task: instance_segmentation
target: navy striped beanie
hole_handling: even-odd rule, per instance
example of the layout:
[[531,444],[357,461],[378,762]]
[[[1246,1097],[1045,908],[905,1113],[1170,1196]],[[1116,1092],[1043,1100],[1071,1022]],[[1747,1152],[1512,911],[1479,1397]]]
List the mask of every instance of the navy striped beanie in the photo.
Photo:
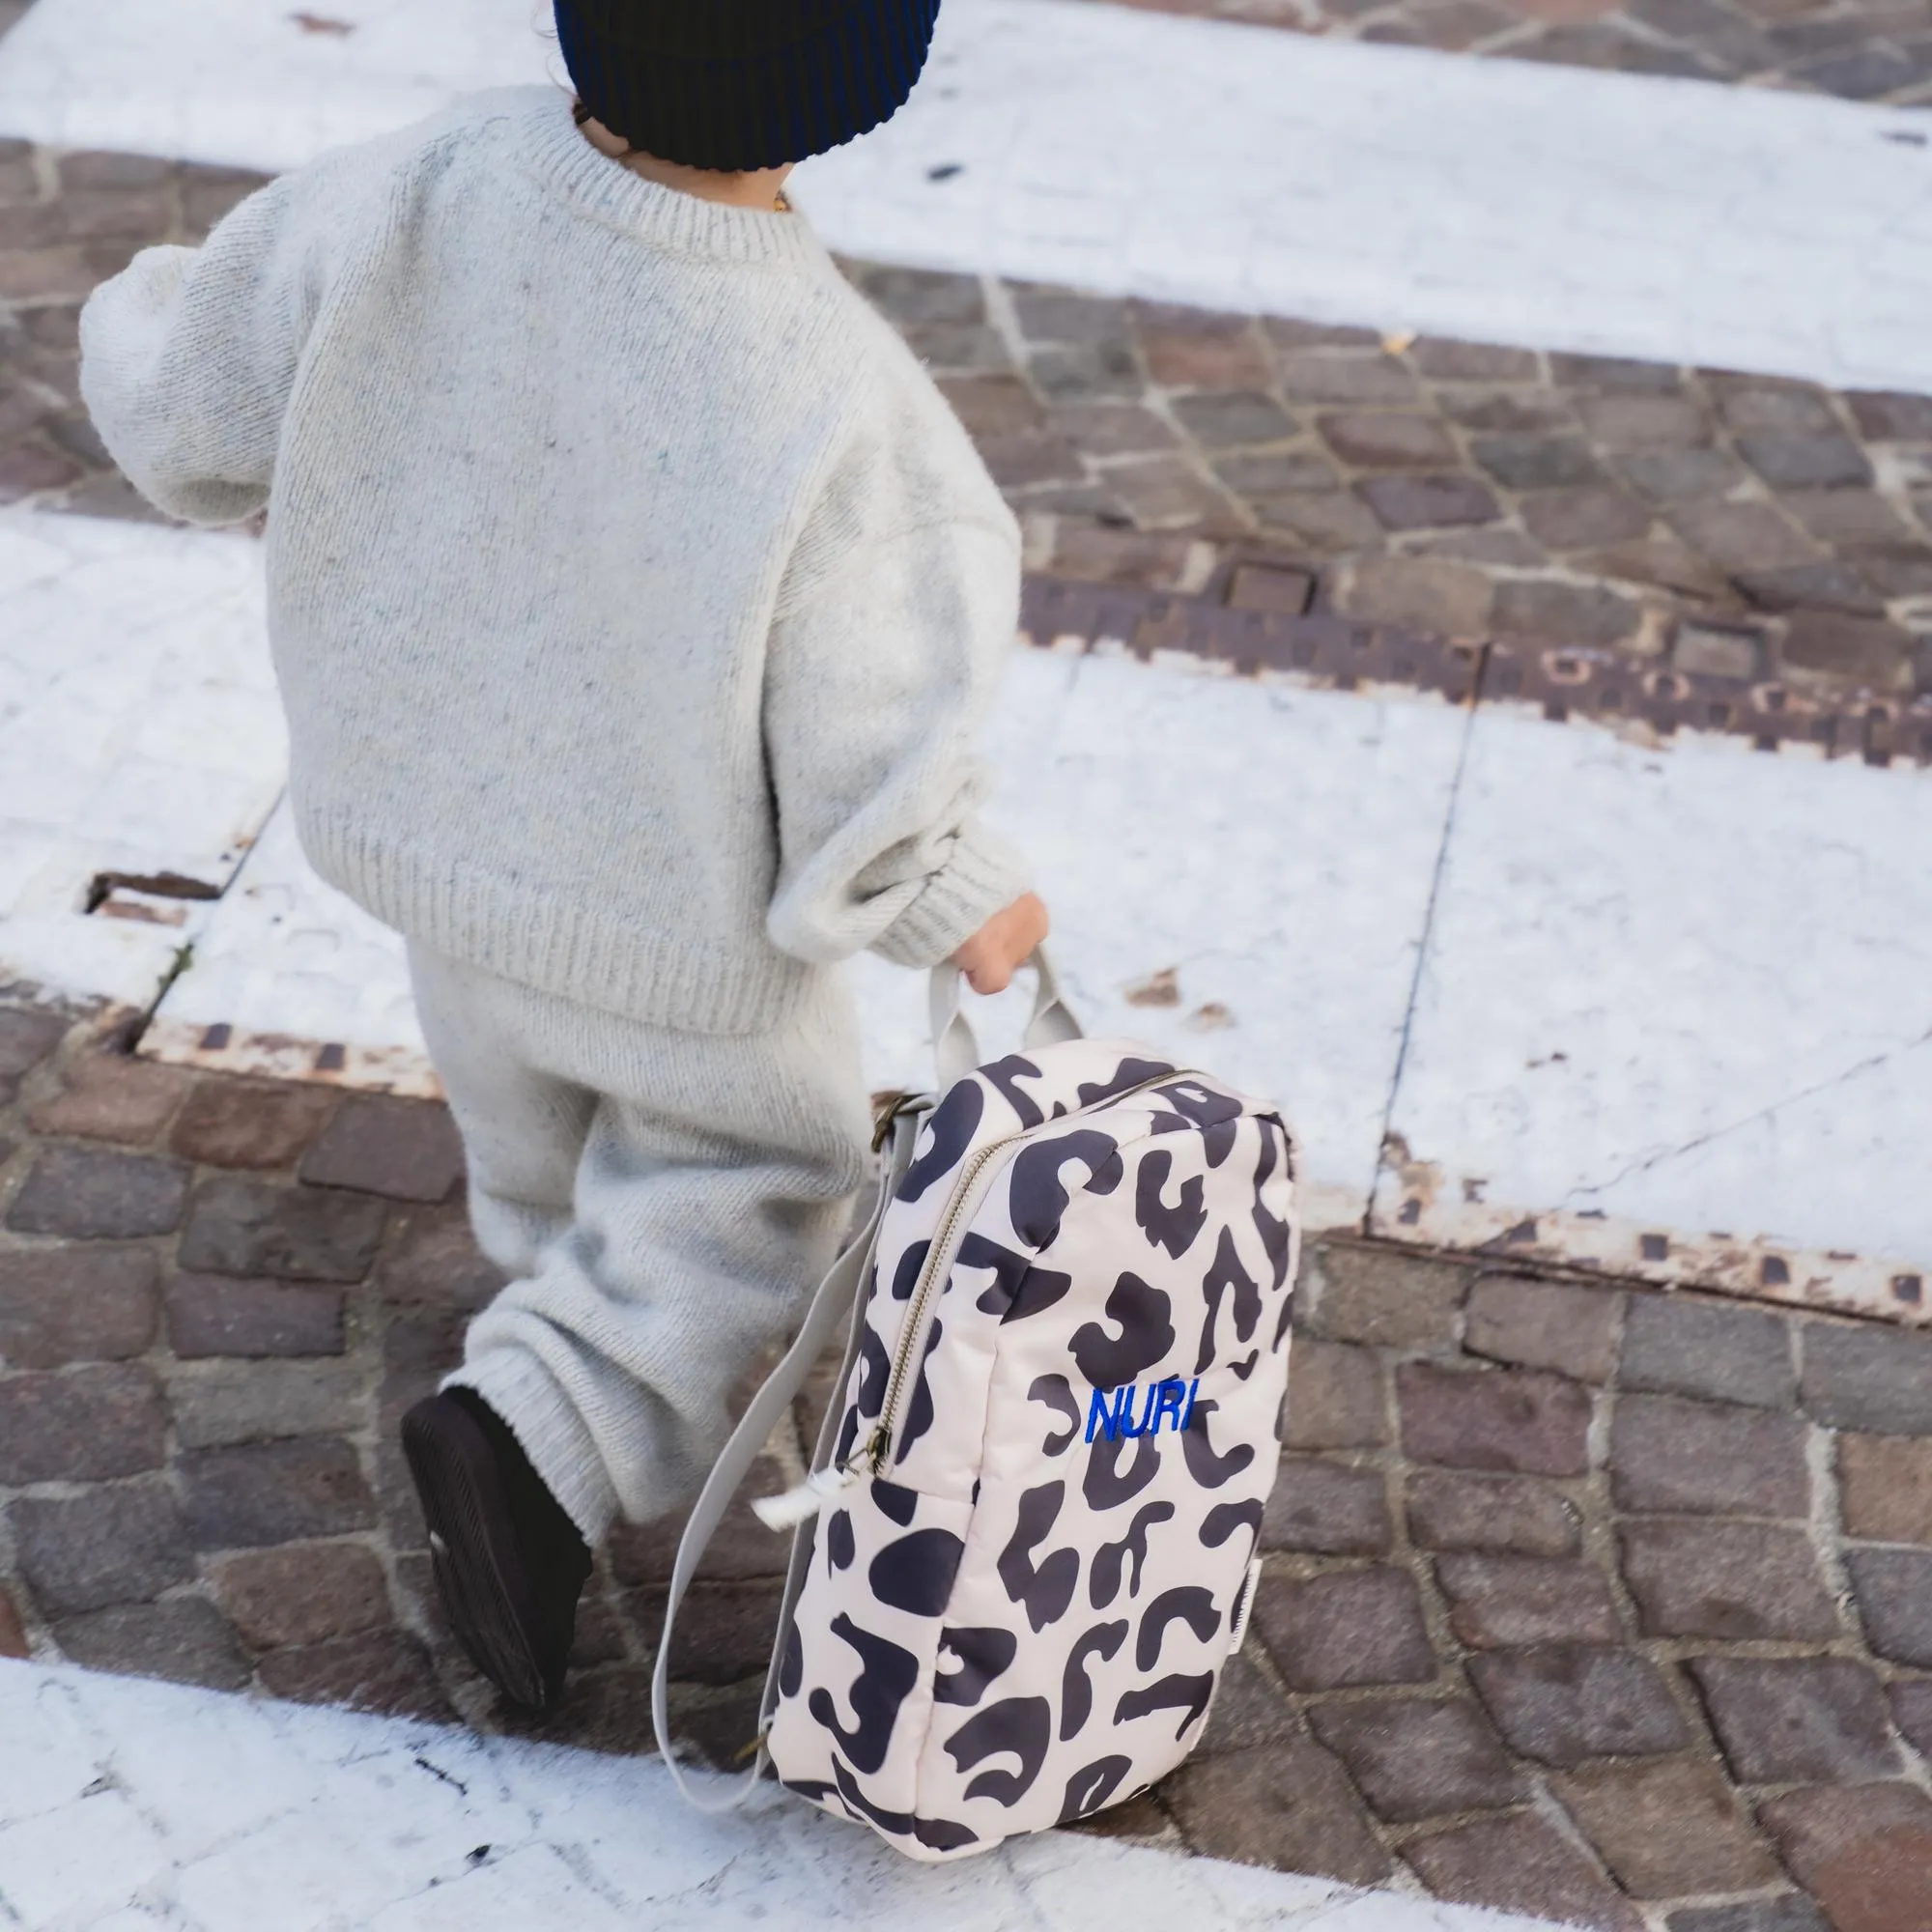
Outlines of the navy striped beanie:
[[780,166],[832,149],[886,121],[908,97],[925,60],[940,0],[554,0],[559,48],[580,99],[591,115],[636,149],[675,163],[724,172]]

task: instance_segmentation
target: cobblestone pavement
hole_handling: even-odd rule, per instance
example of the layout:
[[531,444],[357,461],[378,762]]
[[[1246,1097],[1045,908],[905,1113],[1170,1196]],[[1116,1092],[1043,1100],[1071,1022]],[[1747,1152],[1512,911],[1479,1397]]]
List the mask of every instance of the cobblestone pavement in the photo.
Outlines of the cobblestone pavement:
[[1923,0],[1125,0],[1163,12],[1226,18],[1306,33],[1605,70],[1792,89],[1855,100],[1915,105],[1932,101],[1932,8]]
[[[1900,1932],[1932,1918],[1932,1338],[1870,1324],[1504,1272],[1331,1240],[1312,1253],[1302,1291],[1282,1474],[1262,1532],[1268,1558],[1253,1630],[1194,1761],[1103,1828],[1242,1861],[1528,1911],[1599,1927],[1707,1932]],[[428,1587],[422,1530],[393,1441],[396,1417],[454,1357],[462,1322],[496,1286],[466,1234],[457,1144],[436,1106],[168,1069],[126,1056],[107,1019],[13,1006],[0,1022],[0,1653],[500,1726],[488,1693],[447,1640]],[[646,1680],[673,1537],[666,1527],[623,1530],[600,1556],[567,1705],[541,1735],[617,1751],[648,1748]],[[745,1738],[769,1640],[783,1546],[742,1512],[715,1548],[678,1670],[678,1725],[718,1760]]]
[[[1383,343],[1369,332],[1093,298],[994,279],[852,265],[849,272],[901,328],[962,415],[1024,523],[1034,578],[1178,595],[1183,611],[1327,612],[1438,638],[1520,639],[1590,652],[1638,673],[1676,669],[1841,706],[1932,691],[1932,398],[1839,393],[1793,382],[1422,339]],[[110,154],[61,154],[0,141],[0,497],[104,514],[150,515],[109,464],[76,398],[75,316],[86,292],[149,242],[195,239],[258,179],[237,172]]]

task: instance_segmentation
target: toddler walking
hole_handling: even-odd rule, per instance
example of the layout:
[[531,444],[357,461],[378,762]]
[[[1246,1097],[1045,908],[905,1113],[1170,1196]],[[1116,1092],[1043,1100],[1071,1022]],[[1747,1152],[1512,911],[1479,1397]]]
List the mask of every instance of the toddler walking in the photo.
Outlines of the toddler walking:
[[456,1634],[507,1700],[540,1710],[559,1695],[591,1548],[617,1516],[645,1520],[690,1497],[725,1435],[725,1393],[828,1264],[867,1154],[867,1120],[852,1009],[835,963],[867,948],[911,968],[957,958],[980,991],[998,990],[1046,931],[1020,859],[974,816],[983,781],[967,750],[1017,625],[1018,530],[967,437],[910,351],[848,286],[781,187],[790,163],[875,127],[905,99],[924,59],[938,0],[555,0],[557,41],[578,99],[542,87],[502,91],[280,178],[233,211],[200,249],[153,247],[94,295],[82,315],[83,390],[104,440],[132,481],[164,511],[200,524],[234,522],[266,507],[270,641],[291,734],[290,798],[303,849],[319,873],[405,936],[421,1025],[464,1139],[476,1238],[513,1279],[469,1327],[462,1367],[403,1423],[440,1590]]

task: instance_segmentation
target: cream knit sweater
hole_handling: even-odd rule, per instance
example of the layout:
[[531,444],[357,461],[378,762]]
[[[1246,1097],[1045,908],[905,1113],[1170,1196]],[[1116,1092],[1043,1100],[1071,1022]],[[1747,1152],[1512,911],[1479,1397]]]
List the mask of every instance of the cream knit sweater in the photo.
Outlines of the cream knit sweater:
[[588,146],[559,94],[536,87],[487,94],[405,133],[331,155],[251,196],[199,248],[152,247],[92,296],[82,315],[83,392],[105,442],[137,487],[167,512],[200,523],[234,522],[267,504],[270,639],[292,734],[291,791],[303,848],[319,871],[385,922],[432,948],[523,983],[650,1023],[717,1034],[760,1031],[790,1009],[812,967],[869,948],[909,966],[939,961],[1027,885],[1020,860],[973,817],[983,781],[967,750],[1017,625],[1018,530],[967,437],[913,355],[841,277],[801,215],[716,205],[644,181]]

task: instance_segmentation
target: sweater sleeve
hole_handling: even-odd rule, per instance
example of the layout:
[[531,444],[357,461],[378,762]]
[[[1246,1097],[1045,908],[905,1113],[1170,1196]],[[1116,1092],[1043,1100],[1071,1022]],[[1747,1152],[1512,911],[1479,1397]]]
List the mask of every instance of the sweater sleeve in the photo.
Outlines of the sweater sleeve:
[[766,743],[779,818],[781,869],[768,925],[775,944],[796,956],[822,963],[870,949],[895,963],[922,968],[943,960],[1030,884],[1023,859],[975,815],[987,780],[970,749],[1017,630],[1019,559],[1011,526],[957,518],[899,530],[857,547],[780,617],[772,634],[766,682]]
[[162,510],[193,523],[222,524],[247,517],[267,503],[282,419],[318,298],[319,226],[304,218],[309,186],[306,173],[280,178],[231,211],[200,248],[151,246],[89,297],[80,318],[81,392],[105,445],[137,489]]

